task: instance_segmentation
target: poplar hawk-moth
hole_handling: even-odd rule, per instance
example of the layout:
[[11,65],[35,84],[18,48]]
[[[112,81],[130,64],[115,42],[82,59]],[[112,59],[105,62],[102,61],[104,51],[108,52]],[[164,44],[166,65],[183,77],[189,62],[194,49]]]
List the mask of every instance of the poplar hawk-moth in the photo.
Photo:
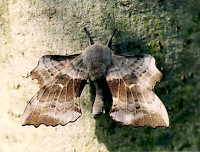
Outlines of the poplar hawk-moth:
[[67,123],[76,121],[81,115],[80,98],[82,91],[88,80],[89,82],[92,106],[92,114],[95,116],[102,114],[104,111],[105,102],[113,102],[109,113],[112,119],[125,125],[142,126],[158,127],[157,126],[169,127],[169,118],[165,107],[162,102],[154,92],[152,91],[156,82],[160,80],[162,75],[156,66],[154,57],[149,55],[137,56],[121,56],[113,54],[109,47],[110,47],[114,33],[113,33],[106,46],[96,42],[94,43],[89,33],[85,27],[84,29],[90,41],[90,45],[80,54],[64,56],[56,55],[45,55],[40,59],[36,68],[31,73],[32,79],[37,79],[40,86],[40,89],[34,97],[29,101],[22,117],[23,125],[33,125],[37,127],[42,124],[49,126],[66,125]]

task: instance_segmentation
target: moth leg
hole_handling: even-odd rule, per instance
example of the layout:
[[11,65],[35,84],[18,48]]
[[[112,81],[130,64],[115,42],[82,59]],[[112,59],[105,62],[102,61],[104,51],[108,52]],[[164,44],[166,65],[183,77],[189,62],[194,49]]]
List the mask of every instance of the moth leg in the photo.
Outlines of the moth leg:
[[92,107],[95,101],[96,94],[96,90],[95,85],[93,81],[89,80],[89,84],[90,98],[90,102],[92,103]]
[[89,45],[95,44],[94,43],[94,42],[91,37],[89,32],[85,26],[84,30],[89,40]]
[[118,29],[114,29],[113,34],[111,35],[109,40],[108,41],[106,46],[110,48],[110,47],[112,44],[112,39],[117,30]]

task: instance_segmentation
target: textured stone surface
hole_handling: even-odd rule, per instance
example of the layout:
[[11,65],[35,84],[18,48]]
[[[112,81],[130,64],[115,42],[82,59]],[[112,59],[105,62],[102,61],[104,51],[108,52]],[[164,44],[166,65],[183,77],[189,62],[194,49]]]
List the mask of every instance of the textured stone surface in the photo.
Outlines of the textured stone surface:
[[[154,0],[156,1],[134,0],[119,0],[115,1],[91,0],[75,0],[71,1],[61,0],[28,0],[1,0],[0,3],[0,113],[0,151],[5,152],[12,152],[17,150],[19,152],[39,152],[43,151],[52,152],[57,152],[64,151],[69,152],[118,151],[120,152],[150,150],[154,151],[169,150],[199,150],[199,129],[200,125],[197,119],[199,115],[199,96],[197,93],[199,79],[197,71],[199,71],[200,17],[200,5],[199,1],[176,1]],[[30,80],[29,73],[37,64],[38,60],[42,55],[49,54],[68,54],[82,50],[88,45],[87,37],[83,31],[83,27],[87,27],[96,41],[98,40],[105,44],[109,36],[115,28],[119,29],[113,40],[113,51],[119,54],[142,54],[144,53],[151,54],[156,58],[158,67],[163,71],[164,75],[162,82],[157,85],[156,90],[168,109],[172,126],[168,129],[135,128],[114,123],[109,117],[105,115],[95,121],[90,114],[91,106],[89,103],[88,89],[86,88],[82,96],[82,102],[83,116],[76,122],[63,127],[48,127],[42,126],[38,128],[30,127],[22,127],[20,118],[28,100],[36,93],[39,88],[35,81]]]

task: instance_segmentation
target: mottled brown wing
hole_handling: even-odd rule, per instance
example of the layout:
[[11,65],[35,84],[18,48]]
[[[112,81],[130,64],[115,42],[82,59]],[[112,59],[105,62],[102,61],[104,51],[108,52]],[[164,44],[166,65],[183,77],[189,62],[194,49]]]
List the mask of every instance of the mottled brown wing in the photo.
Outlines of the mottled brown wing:
[[131,56],[127,57],[119,56],[114,55],[112,61],[112,65],[108,71],[107,80],[110,89],[112,93],[113,100],[113,104],[110,113],[110,115],[113,119],[126,125],[141,126],[148,126],[155,127],[160,126],[169,127],[169,120],[167,112],[165,107],[161,101],[157,96],[152,90],[156,82],[160,80],[162,75],[160,71],[156,67],[155,63],[155,59],[150,55],[140,56]]
[[82,55],[62,56],[52,55],[48,55],[42,57],[39,61],[38,65],[31,73],[33,79],[37,79],[40,85],[40,89],[36,95],[30,100],[24,112],[22,119],[24,125],[33,125],[37,127],[42,124],[49,126],[64,125],[70,122],[76,121],[81,115],[81,111],[79,103],[79,98],[84,87],[87,81],[87,74],[82,62]]

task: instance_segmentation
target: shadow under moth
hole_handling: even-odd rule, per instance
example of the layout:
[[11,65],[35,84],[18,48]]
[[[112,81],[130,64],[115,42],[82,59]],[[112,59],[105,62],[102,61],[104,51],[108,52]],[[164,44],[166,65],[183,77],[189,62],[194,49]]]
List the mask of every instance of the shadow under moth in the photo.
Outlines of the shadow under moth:
[[46,55],[41,58],[36,68],[31,73],[32,79],[37,79],[40,86],[40,89],[34,97],[29,101],[22,117],[23,125],[33,125],[37,127],[42,124],[49,126],[66,125],[67,123],[76,121],[81,115],[80,102],[80,97],[83,89],[88,80],[90,88],[90,99],[92,103],[92,113],[95,117],[104,113],[105,102],[110,102],[112,105],[109,114],[112,119],[125,125],[142,126],[150,126],[154,128],[160,126],[165,127],[169,127],[169,118],[165,107],[162,102],[154,92],[152,91],[156,82],[160,80],[162,75],[155,65],[155,60],[151,55],[135,56],[120,56],[113,54],[109,47],[111,46],[112,38],[115,32],[113,33],[106,46],[96,42],[94,43],[89,33],[85,27],[84,29],[90,41],[90,45],[80,54],[64,56],[56,55]]

